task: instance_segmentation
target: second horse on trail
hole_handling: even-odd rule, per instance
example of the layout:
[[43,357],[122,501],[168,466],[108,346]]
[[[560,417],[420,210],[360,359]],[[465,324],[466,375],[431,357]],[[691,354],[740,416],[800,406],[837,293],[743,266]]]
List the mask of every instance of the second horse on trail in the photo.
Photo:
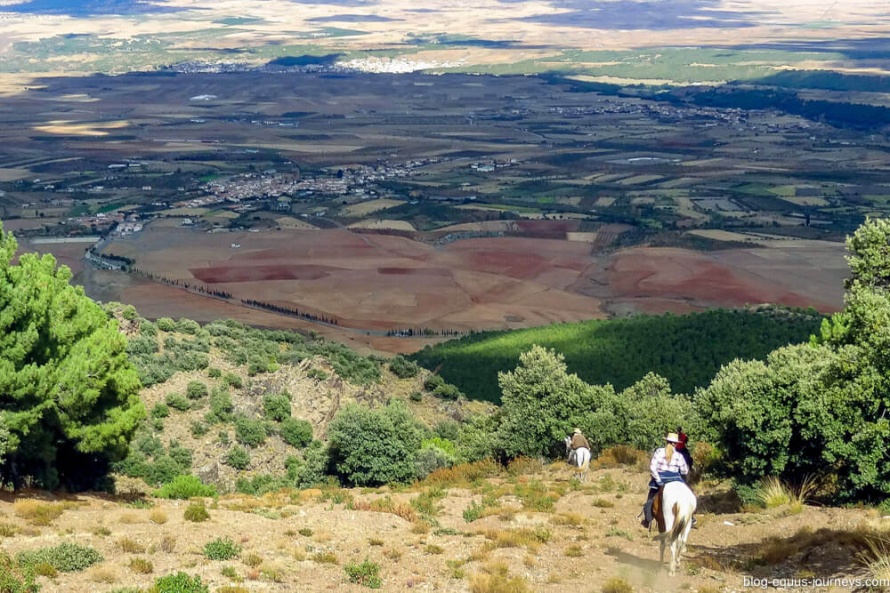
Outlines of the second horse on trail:
[[582,482],[586,481],[587,474],[591,458],[591,453],[589,447],[573,447],[573,440],[576,435],[581,436],[580,432],[576,428],[576,432],[571,436],[565,437],[567,461],[573,468],[573,477]]

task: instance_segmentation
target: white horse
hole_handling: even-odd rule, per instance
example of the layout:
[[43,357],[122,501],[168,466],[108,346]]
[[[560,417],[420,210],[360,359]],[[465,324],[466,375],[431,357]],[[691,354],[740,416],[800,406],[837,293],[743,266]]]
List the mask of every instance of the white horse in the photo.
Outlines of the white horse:
[[662,522],[658,522],[660,534],[658,538],[660,542],[660,562],[664,563],[665,548],[670,545],[671,555],[669,575],[674,576],[682,554],[685,552],[687,539],[691,529],[693,516],[697,506],[697,500],[691,489],[682,481],[668,482],[663,488],[661,509],[664,517],[662,530]]
[[582,482],[586,481],[587,474],[591,458],[591,453],[589,449],[582,447],[573,451],[571,445],[571,435],[565,438],[567,461],[574,469],[573,477]]

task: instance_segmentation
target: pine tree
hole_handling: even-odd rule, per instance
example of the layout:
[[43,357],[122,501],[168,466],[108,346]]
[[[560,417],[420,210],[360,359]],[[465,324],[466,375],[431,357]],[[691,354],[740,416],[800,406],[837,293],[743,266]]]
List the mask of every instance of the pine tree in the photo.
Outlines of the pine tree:
[[62,485],[70,489],[94,488],[101,485],[110,462],[126,454],[129,441],[145,411],[137,393],[140,387],[137,373],[126,355],[126,339],[117,329],[117,322],[109,318],[99,305],[85,295],[82,288],[69,285],[72,272],[65,266],[58,267],[52,255],[24,254],[13,264],[17,243],[11,233],[4,233],[0,226],[0,431],[6,438],[0,469],[2,481],[18,487],[28,482],[49,489]]

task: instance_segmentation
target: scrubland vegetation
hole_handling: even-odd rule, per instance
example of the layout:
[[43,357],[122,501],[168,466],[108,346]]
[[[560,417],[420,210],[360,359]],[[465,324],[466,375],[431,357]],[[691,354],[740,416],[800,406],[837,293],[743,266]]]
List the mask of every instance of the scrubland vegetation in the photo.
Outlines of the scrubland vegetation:
[[[625,545],[641,546],[632,518],[644,490],[648,450],[681,423],[693,437],[704,534],[717,515],[741,528],[776,522],[797,533],[768,534],[756,551],[737,544],[723,556],[716,528],[710,551],[693,553],[686,577],[802,568],[801,556],[824,553],[828,541],[843,553],[832,561],[849,574],[885,574],[887,537],[871,520],[886,510],[890,468],[887,463],[886,368],[890,222],[870,219],[848,241],[850,271],[844,311],[824,320],[809,340],[778,346],[761,359],[735,359],[722,365],[708,384],[680,394],[664,376],[650,371],[620,390],[610,381],[593,385],[569,370],[563,352],[537,343],[519,353],[512,367],[498,373],[499,407],[403,358],[365,358],[341,346],[291,332],[255,330],[232,321],[146,320],[130,307],[113,302],[102,307],[68,285],[68,274],[49,257],[23,256],[14,264],[15,240],[5,233],[0,244],[0,304],[3,341],[2,477],[7,489],[18,493],[0,525],[8,552],[0,560],[0,585],[8,591],[65,590],[82,577],[105,590],[131,582],[152,591],[252,590],[241,582],[296,583],[302,578],[291,562],[314,563],[335,582],[381,588],[406,558],[435,567],[426,578],[472,591],[535,590],[579,577],[541,570],[543,549],[554,566],[591,553],[593,530],[608,543],[604,552],[620,564]],[[596,458],[591,482],[568,481],[561,464],[562,438],[576,425],[585,430]],[[263,540],[269,524],[239,530],[244,513],[285,526],[275,543]],[[353,543],[338,546],[323,515],[342,512],[351,526],[336,529]],[[851,514],[842,527],[804,522],[833,512]],[[649,585],[611,579],[602,590],[635,590]],[[396,541],[372,515],[398,518]],[[191,570],[207,561],[224,563],[210,578]],[[183,528],[201,536],[178,543],[164,538]],[[764,319],[810,318],[810,314],[785,311]],[[81,490],[105,490],[111,498],[72,496]],[[504,558],[497,550],[514,550],[520,557]],[[51,533],[51,546],[33,539]]]

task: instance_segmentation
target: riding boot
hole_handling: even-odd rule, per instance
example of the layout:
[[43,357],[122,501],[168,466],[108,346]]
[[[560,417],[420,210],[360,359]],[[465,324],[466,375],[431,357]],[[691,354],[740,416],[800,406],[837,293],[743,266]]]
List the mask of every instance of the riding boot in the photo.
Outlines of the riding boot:
[[642,526],[648,529],[653,519],[653,507],[655,494],[657,494],[657,490],[650,489],[649,494],[647,500],[644,504],[643,509],[643,519],[641,522]]

